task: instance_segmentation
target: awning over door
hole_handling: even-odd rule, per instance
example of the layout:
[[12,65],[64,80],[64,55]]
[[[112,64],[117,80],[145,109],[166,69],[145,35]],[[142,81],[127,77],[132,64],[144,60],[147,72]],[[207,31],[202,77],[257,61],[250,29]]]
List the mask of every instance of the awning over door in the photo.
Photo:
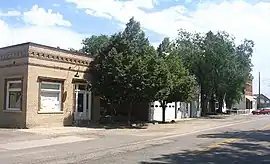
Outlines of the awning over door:
[[245,98],[249,100],[250,101],[256,101],[256,99],[252,96],[245,95]]

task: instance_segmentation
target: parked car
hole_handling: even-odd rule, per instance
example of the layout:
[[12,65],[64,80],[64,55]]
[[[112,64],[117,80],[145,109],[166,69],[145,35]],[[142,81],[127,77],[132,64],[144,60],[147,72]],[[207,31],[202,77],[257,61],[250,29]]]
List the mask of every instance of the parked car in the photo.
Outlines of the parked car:
[[270,114],[270,109],[268,108],[263,108],[265,109],[260,109],[252,111],[252,114],[254,115],[257,114],[255,115],[264,114]]

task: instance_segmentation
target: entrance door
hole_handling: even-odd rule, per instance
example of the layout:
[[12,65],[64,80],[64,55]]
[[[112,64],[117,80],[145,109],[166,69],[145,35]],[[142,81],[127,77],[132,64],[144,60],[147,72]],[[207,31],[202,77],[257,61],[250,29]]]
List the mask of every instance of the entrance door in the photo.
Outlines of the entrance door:
[[91,91],[89,91],[86,84],[75,84],[75,93],[76,97],[75,112],[75,120],[91,120]]

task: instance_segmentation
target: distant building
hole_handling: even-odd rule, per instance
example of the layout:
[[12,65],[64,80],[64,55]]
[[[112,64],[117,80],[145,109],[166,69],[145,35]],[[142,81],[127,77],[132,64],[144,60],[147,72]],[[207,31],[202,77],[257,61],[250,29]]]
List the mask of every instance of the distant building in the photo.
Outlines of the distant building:
[[255,96],[253,96],[253,83],[252,85],[253,80],[253,76],[251,75],[247,81],[245,86],[245,90],[243,96],[242,95],[242,100],[237,104],[233,105],[233,108],[242,109],[249,109],[250,111],[250,112],[257,109],[257,101]]
[[254,94],[254,97],[256,97],[257,105],[259,104],[259,100],[260,102],[260,106],[261,108],[270,107],[270,100],[266,95],[262,94],[260,94],[260,100],[259,98],[259,94]]
[[253,81],[253,77],[250,77],[247,81],[245,87],[245,95],[252,96],[253,94],[253,87],[252,83]]

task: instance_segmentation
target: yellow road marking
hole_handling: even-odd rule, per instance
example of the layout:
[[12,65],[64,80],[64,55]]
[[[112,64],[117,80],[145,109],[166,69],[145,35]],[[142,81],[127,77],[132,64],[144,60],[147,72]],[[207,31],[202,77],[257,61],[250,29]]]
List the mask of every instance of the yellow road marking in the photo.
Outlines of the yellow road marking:
[[260,130],[263,130],[270,129],[270,124],[263,126],[264,127]]
[[236,141],[241,139],[235,138],[229,138],[227,139],[226,139],[222,141],[209,146],[205,149],[202,151],[205,152],[221,147],[223,145],[225,145],[229,143],[235,142]]
[[[246,134],[242,136],[241,136],[238,138],[229,138],[217,143],[213,144],[209,146],[205,149],[201,152],[207,152],[220,147],[223,145],[224,145],[234,142],[238,140],[241,140],[243,137],[248,135],[252,133],[250,132]],[[270,124],[264,126],[259,130],[263,130],[270,129]]]

